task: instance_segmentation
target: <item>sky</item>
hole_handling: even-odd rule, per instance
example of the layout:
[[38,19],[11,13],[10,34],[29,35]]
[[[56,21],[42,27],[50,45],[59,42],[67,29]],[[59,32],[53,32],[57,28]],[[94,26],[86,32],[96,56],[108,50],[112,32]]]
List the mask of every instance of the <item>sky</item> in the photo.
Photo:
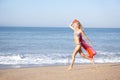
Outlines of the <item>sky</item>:
[[33,27],[68,27],[68,26],[72,21],[74,19],[78,19],[84,27],[92,27],[99,28],[103,27],[113,28],[115,27],[120,28],[120,0],[0,0],[0,26],[9,26]]

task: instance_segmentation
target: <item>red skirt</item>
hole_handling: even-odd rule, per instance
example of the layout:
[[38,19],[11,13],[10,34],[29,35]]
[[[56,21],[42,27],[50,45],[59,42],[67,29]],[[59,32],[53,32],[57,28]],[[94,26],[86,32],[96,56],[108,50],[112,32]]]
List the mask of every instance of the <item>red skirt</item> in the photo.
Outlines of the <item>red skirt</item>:
[[85,50],[88,54],[89,59],[90,58],[91,58],[95,57],[93,56],[96,55],[96,51],[88,44],[83,40],[81,35],[80,34],[80,39],[81,45]]

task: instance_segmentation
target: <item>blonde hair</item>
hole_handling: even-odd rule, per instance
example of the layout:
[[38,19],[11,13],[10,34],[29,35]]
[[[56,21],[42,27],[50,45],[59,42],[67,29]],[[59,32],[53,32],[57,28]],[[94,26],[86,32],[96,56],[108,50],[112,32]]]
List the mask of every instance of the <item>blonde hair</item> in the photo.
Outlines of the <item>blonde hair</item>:
[[78,24],[80,29],[83,30],[83,27],[80,22],[77,22],[77,24]]

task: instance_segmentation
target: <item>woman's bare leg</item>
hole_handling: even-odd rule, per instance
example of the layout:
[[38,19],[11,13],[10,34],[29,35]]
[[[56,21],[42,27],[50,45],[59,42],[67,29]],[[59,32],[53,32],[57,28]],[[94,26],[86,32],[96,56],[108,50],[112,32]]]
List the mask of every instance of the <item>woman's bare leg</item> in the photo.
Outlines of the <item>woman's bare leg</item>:
[[92,58],[90,58],[82,52],[81,48],[78,52],[79,52],[79,53],[82,57],[87,59],[91,61],[93,65],[94,63],[94,59]]
[[81,46],[79,45],[77,45],[74,50],[72,54],[72,58],[71,63],[68,69],[69,70],[71,70],[73,68],[74,60],[75,62],[75,57]]

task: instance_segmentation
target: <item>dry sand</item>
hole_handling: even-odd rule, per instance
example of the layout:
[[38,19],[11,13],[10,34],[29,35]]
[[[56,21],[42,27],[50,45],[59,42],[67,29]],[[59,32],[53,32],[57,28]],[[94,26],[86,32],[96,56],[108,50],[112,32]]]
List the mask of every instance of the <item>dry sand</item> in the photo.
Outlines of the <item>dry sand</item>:
[[111,64],[96,64],[94,65],[90,64],[86,64],[74,65],[74,67],[71,71],[67,71],[68,66],[58,66],[42,67],[27,68],[11,69],[0,69],[0,80],[120,80],[120,63],[115,63]]

